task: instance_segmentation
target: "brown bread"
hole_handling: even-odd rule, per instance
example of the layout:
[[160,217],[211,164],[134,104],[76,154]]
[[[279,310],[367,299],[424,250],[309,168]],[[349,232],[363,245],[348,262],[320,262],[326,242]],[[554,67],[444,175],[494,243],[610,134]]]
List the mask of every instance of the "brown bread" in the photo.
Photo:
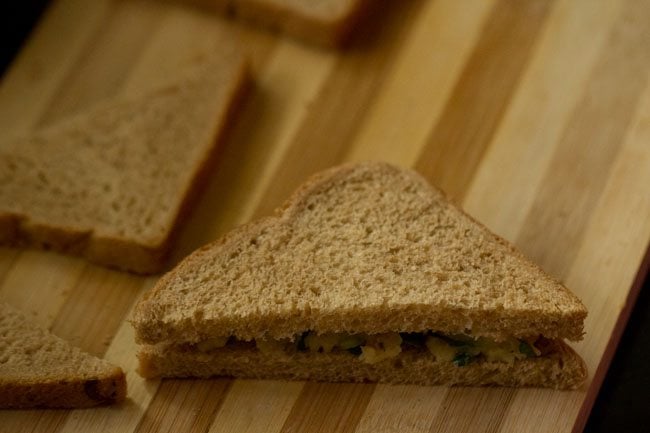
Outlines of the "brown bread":
[[[515,248],[463,212],[416,173],[379,162],[342,165],[316,175],[295,192],[275,216],[247,224],[193,253],[171,272],[164,276],[136,307],[133,319],[137,340],[144,344],[140,357],[142,374],[172,376],[231,374],[248,377],[278,377],[277,368],[286,371],[288,377],[328,380],[374,380],[393,382],[530,385],[572,388],[586,379],[584,363],[560,339],[582,339],[586,309],[575,295],[524,257]],[[554,352],[539,358],[519,360],[513,365],[487,361],[459,369],[450,362],[436,362],[433,356],[397,357],[399,364],[419,371],[400,372],[392,363],[369,367],[347,354],[328,368],[322,354],[298,354],[294,364],[280,365],[275,357],[252,350],[231,353],[228,346],[207,354],[191,349],[222,336],[240,340],[293,338],[308,330],[318,334],[371,334],[433,331],[448,335],[463,334],[499,341],[510,338],[527,339],[541,335],[554,341]],[[428,376],[442,374],[440,380]]]
[[126,382],[124,373],[121,369],[103,360],[83,352],[45,330],[29,322],[23,314],[5,304],[0,304],[0,408],[15,408],[48,407],[66,408],[87,407],[123,401],[126,395]]
[[151,273],[160,270],[173,232],[199,188],[217,148],[217,140],[246,82],[246,61],[234,51],[198,60],[169,85],[134,99],[114,100],[30,135],[0,140],[0,244],[35,246],[83,256],[97,263],[139,273]]

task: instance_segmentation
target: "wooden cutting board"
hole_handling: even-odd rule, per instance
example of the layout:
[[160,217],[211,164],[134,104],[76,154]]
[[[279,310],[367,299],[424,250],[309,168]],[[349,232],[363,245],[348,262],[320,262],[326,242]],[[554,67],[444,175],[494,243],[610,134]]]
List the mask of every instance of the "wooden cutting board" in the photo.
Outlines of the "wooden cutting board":
[[56,0],[4,78],[0,90],[0,132],[36,129],[112,96],[132,94],[169,77],[189,56],[214,44],[239,39],[252,61],[255,84],[224,143],[213,177],[176,243],[172,262],[238,224],[271,212],[309,174],[344,161],[378,159],[413,167],[457,199],[472,214],[517,246],[581,297],[589,309],[584,342],[572,345],[586,359],[590,372],[589,386],[574,392],[533,389],[488,389],[226,380],[145,381],[137,376],[133,332],[127,320],[137,298],[156,281],[90,265],[80,259],[44,252],[0,248],[0,300],[32,312],[36,320],[70,342],[122,366],[128,372],[129,400],[121,406],[77,411],[0,411],[0,432],[141,432],[150,431],[249,432],[330,431],[379,432],[469,431],[516,432],[581,430],[639,288],[650,231],[650,1],[576,0],[376,1],[373,16],[359,29],[350,48],[342,52],[320,50],[194,10],[143,1]]

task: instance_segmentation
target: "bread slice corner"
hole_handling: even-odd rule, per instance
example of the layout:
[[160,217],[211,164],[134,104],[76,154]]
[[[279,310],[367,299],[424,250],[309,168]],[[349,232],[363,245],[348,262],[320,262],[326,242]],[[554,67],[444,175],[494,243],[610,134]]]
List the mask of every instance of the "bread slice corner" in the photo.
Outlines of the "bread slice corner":
[[96,263],[138,273],[155,273],[161,269],[173,235],[199,192],[216,155],[218,141],[246,87],[248,79],[248,63],[243,55],[231,49],[198,59],[163,87],[132,97],[112,99],[41,130],[20,137],[2,138],[0,144],[0,244],[19,246],[32,246],[83,256]]
[[24,314],[6,304],[0,303],[0,408],[77,408],[122,402],[125,398],[127,387],[124,372],[118,367],[84,352],[29,321]]

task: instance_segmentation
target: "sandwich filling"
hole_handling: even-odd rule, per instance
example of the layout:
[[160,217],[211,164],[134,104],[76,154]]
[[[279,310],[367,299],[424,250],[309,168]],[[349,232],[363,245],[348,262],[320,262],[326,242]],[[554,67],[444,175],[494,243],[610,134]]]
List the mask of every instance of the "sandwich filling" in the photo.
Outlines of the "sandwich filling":
[[298,335],[293,339],[256,339],[252,341],[242,341],[233,337],[213,338],[191,345],[188,349],[206,353],[226,347],[239,347],[244,346],[256,349],[265,354],[271,355],[299,353],[347,353],[363,362],[371,364],[394,358],[404,351],[416,351],[427,352],[434,357],[436,361],[451,362],[459,368],[479,361],[512,363],[516,360],[546,355],[552,341],[541,336],[527,339],[510,338],[503,341],[497,341],[482,337],[475,338],[464,334],[447,335],[435,332],[401,333],[394,332],[378,334],[350,334],[340,333],[318,334],[310,330]]

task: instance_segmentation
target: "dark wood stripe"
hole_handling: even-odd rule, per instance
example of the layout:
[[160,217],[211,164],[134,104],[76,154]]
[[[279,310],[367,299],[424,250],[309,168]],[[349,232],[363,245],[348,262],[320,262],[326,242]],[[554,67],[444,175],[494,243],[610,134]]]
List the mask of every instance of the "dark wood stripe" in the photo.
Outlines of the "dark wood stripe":
[[170,432],[207,432],[215,417],[230,387],[232,381],[228,379],[215,379],[213,380],[163,380],[155,396],[149,405],[143,417],[134,432],[138,433],[153,432],[157,433]]
[[516,89],[520,78],[534,49],[535,43],[553,2],[546,0],[514,1],[502,0],[494,8],[479,35],[478,43],[464,68],[439,120],[430,134],[416,165],[416,169],[434,184],[440,187],[456,200],[461,201],[470,182],[500,122],[507,105]]
[[20,256],[20,250],[16,249],[4,247],[0,247],[0,286],[1,288],[7,275],[13,267],[17,260]]
[[285,433],[294,432],[354,432],[369,402],[375,387],[375,384],[340,384],[307,382],[287,418],[281,431]]
[[36,410],[3,410],[1,414],[0,425],[0,433],[30,433],[53,432],[59,431],[66,421],[69,411],[65,410],[38,409]]
[[508,408],[514,396],[514,391],[509,388],[454,388],[449,391],[441,408],[431,425],[430,432],[497,432],[503,421]]
[[517,240],[524,252],[557,277],[565,277],[577,254],[590,217],[606,184],[611,167],[625,137],[628,127],[634,116],[641,92],[648,82],[650,66],[650,25],[650,3],[629,0],[613,28],[589,79],[582,98],[568,123],[533,204]]
[[294,138],[275,177],[278,181],[268,186],[256,211],[257,216],[269,214],[287,198],[295,188],[312,174],[340,162],[357,132],[363,118],[392,66],[395,56],[412,27],[413,18],[424,5],[423,1],[394,2],[387,0],[372,1],[372,10],[354,36],[348,48],[340,54],[336,65],[315,99]]

